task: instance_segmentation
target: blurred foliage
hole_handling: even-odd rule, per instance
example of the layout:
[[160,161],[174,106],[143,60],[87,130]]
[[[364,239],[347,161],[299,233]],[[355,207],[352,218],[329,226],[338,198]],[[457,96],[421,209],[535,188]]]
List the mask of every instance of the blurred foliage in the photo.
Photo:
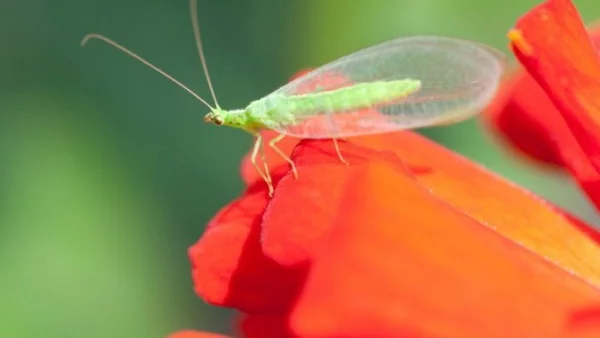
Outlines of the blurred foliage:
[[[78,43],[86,32],[104,33],[151,60],[177,78],[209,97],[194,45],[186,0],[127,1],[10,0],[0,2],[0,261],[0,336],[15,338],[45,337],[132,338],[162,337],[181,328],[200,328],[228,332],[228,312],[206,306],[193,294],[186,249],[199,237],[205,225],[219,208],[235,197],[243,187],[238,174],[240,159],[249,147],[250,137],[238,131],[204,125],[201,119],[207,110],[186,93],[132,59],[95,40],[82,50]],[[394,0],[212,1],[200,1],[200,20],[211,74],[222,107],[240,107],[285,83],[296,70],[314,67],[355,50],[402,35],[419,34],[451,35],[481,41],[507,51],[505,34],[517,18],[538,2],[530,0],[510,3],[499,0]],[[428,136],[591,221],[598,222],[593,211],[569,181],[558,173],[549,173],[521,161],[497,145],[474,120],[454,126],[422,131]],[[587,21],[600,16],[600,2],[593,0],[575,1]]]

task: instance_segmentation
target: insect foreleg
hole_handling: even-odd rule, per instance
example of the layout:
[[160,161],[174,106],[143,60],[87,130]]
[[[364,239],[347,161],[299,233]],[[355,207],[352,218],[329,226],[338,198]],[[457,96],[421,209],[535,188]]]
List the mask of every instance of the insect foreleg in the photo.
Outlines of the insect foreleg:
[[[256,133],[256,139],[251,156],[251,162],[265,182],[267,183],[269,190],[269,196],[272,197],[274,191],[271,179],[267,169],[267,174],[263,173],[260,167],[257,163],[256,160],[258,153],[262,146],[262,135]],[[263,155],[263,161],[265,164],[266,169],[266,162]]]
[[263,164],[264,169],[265,171],[265,175],[268,181],[271,185],[272,187],[272,179],[268,165],[265,153],[264,144],[263,145],[261,141],[260,154],[261,152],[261,157]]
[[280,156],[287,161],[290,165],[295,178],[296,178],[297,180],[298,176],[297,170],[295,164],[291,158],[284,153],[281,149],[277,147],[276,143],[277,143],[282,140],[285,136],[284,134],[280,134],[274,138],[269,142],[269,146]]

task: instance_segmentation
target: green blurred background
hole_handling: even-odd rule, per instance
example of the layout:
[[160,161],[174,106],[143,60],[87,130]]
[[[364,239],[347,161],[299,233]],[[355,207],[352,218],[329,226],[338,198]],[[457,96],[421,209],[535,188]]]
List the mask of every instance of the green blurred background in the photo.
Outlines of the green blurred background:
[[[238,195],[243,187],[238,174],[240,157],[248,150],[252,138],[237,130],[207,126],[201,121],[206,109],[183,91],[139,63],[97,40],[84,49],[78,46],[83,35],[90,32],[104,33],[139,53],[209,98],[195,49],[186,0],[113,0],[99,1],[65,0],[0,1],[0,338],[81,337],[109,337],[138,338],[162,337],[177,329],[192,328],[229,332],[229,312],[204,305],[193,293],[186,250],[200,236],[206,223],[218,209]],[[209,66],[222,107],[240,107],[285,83],[296,70],[317,66],[363,47],[403,35],[434,34],[454,36],[486,42],[507,52],[505,34],[517,18],[539,1],[471,0],[300,0],[200,1],[199,14]],[[426,135],[597,224],[597,216],[567,178],[520,161],[498,145],[474,120],[454,126],[427,130]],[[600,17],[600,3],[596,0],[575,1],[587,21]]]

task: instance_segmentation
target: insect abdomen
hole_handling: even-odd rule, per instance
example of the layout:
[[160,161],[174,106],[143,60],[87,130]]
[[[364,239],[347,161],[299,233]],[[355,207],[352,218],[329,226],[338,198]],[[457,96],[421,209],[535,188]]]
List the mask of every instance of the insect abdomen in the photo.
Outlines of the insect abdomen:
[[349,111],[369,108],[392,101],[398,100],[418,90],[422,84],[419,80],[405,79],[390,81],[380,81],[361,83],[334,90],[314,93],[289,96],[281,94],[273,94],[252,103],[247,109],[252,118],[262,122],[267,126],[274,124],[282,125],[295,123],[297,117],[322,113],[329,113],[343,111]]
[[291,100],[297,100],[302,103],[298,105],[303,107],[305,111],[299,114],[308,114],[320,111],[328,112],[347,111],[369,108],[402,98],[414,92],[420,88],[420,81],[416,80],[408,80],[385,81],[381,81],[361,83],[335,90],[318,93],[300,95],[294,97],[290,97]]

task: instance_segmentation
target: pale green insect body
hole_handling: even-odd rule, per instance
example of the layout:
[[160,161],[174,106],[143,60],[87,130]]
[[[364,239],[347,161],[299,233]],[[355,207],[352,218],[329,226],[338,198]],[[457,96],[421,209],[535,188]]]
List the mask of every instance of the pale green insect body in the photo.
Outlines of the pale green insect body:
[[421,84],[419,80],[406,79],[402,80],[366,82],[333,90],[297,95],[285,95],[276,93],[250,103],[245,109],[228,111],[216,108],[207,115],[206,120],[219,120],[219,124],[243,129],[253,134],[262,129],[276,129],[297,124],[300,117],[345,112],[350,112],[362,109],[373,108],[391,101],[397,101],[418,90]]

